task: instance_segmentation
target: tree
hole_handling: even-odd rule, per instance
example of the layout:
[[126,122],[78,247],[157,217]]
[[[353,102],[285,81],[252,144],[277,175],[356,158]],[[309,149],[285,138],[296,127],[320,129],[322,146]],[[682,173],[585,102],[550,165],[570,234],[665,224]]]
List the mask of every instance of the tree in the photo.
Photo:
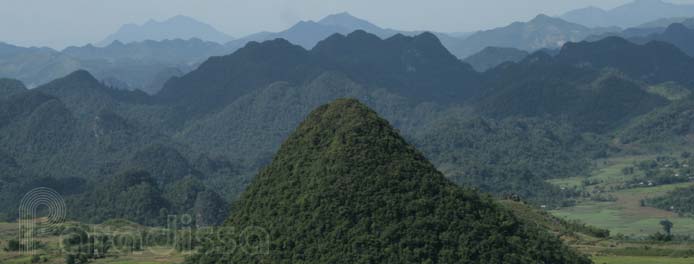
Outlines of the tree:
[[660,220],[660,224],[665,232],[668,236],[671,236],[671,231],[674,225],[670,220],[666,219],[665,219],[661,221]]
[[6,251],[10,251],[8,252],[15,251],[19,251],[21,247],[21,246],[18,240],[11,239],[13,240],[9,240],[5,248],[3,249]]
[[65,259],[65,263],[68,264],[74,264],[76,263],[76,259],[75,255],[69,254],[67,255],[66,255]]

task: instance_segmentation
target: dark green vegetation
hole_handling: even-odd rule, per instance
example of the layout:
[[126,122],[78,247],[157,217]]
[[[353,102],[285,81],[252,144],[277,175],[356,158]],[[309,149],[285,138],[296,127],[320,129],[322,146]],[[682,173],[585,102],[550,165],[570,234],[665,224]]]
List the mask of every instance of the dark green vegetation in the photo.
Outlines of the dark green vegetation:
[[520,61],[530,54],[525,51],[517,49],[511,48],[488,47],[483,50],[464,59],[465,62],[470,64],[476,71],[482,72],[507,62],[516,62]]
[[320,263],[454,263],[591,263],[588,259],[575,254],[550,234],[520,221],[490,198],[457,186],[445,178],[422,154],[406,143],[385,120],[356,100],[338,100],[313,111],[284,143],[270,165],[263,169],[233,207],[233,214],[225,225],[240,228],[253,226],[267,230],[269,237],[269,254],[250,255],[224,244],[225,238],[221,242],[205,245],[199,254],[188,260],[192,263],[264,262]]
[[[332,35],[309,50],[280,39],[259,43],[254,42],[227,56],[213,57],[188,74],[169,80],[157,95],[113,89],[83,70],[28,91],[15,81],[1,80],[0,129],[0,163],[2,167],[3,213],[10,219],[17,215],[13,207],[26,191],[43,184],[59,191],[87,210],[75,210],[72,217],[97,223],[116,216],[154,225],[163,223],[162,214],[202,214],[200,222],[217,223],[226,213],[215,209],[237,197],[260,168],[266,166],[286,138],[312,109],[340,97],[358,98],[388,120],[454,182],[475,187],[498,196],[517,195],[535,205],[568,206],[581,194],[575,189],[553,187],[546,180],[589,174],[592,160],[621,152],[625,143],[646,142],[647,138],[661,137],[677,141],[687,137],[678,127],[687,127],[688,93],[692,79],[687,70],[692,60],[668,43],[633,44],[619,38],[609,38],[599,42],[568,44],[555,57],[540,51],[518,62],[510,62],[480,74],[448,52],[434,34],[425,33],[412,37],[396,35],[384,40],[361,30],[347,35]],[[143,211],[139,217],[127,208],[102,206],[114,203],[137,204]],[[659,125],[660,116],[671,111],[678,121]],[[141,175],[126,184],[115,184],[122,175]],[[641,127],[654,127],[652,136],[644,137]],[[661,125],[674,132],[662,133]],[[105,49],[117,49],[117,43]]]
[[570,205],[570,199],[579,194],[570,190],[562,190],[544,181],[548,179],[567,176],[567,173],[582,175],[588,173],[591,159],[604,154],[605,146],[597,139],[584,136],[569,125],[535,118],[510,118],[497,121],[492,119],[476,118],[465,120],[450,117],[432,122],[414,142],[452,180],[461,184],[475,186],[486,192],[508,195],[516,195],[529,200],[547,205],[560,206]]
[[0,99],[3,99],[11,96],[14,94],[22,92],[26,90],[26,88],[22,82],[12,79],[0,79]]
[[[665,156],[650,162],[644,162],[639,164],[638,169],[646,170],[646,177],[653,182],[661,185],[663,181],[676,182],[687,182],[692,180],[694,175],[690,166],[694,166],[694,159],[689,152],[683,152],[680,158],[669,157]],[[694,214],[694,207],[691,202],[694,201],[694,186],[679,188],[667,193],[666,195],[647,199],[641,202],[643,206],[649,206],[675,212],[681,215],[689,216]]]
[[[220,198],[204,194],[215,188],[218,193],[220,186],[214,186],[215,180],[227,175],[237,173],[237,168],[226,160],[193,151],[148,128],[153,124],[142,125],[150,116],[140,116],[140,121],[128,115],[136,108],[151,109],[147,104],[148,96],[142,93],[116,90],[103,86],[86,72],[80,71],[36,89],[17,93],[4,100],[1,105],[0,131],[3,171],[1,176],[4,219],[16,219],[18,201],[27,191],[40,186],[53,188],[65,196],[74,197],[75,201],[71,217],[87,221],[101,221],[116,217],[132,217],[150,223],[160,223],[166,219],[152,219],[150,213],[166,209],[173,213],[191,213],[196,210],[214,212],[205,208],[195,208],[196,202],[202,206],[213,200],[215,205],[219,205]],[[152,180],[135,181],[114,186],[105,183],[111,178],[117,182],[120,171],[141,170],[151,175]],[[160,199],[169,187],[192,184],[196,186],[184,193],[191,197],[182,204],[170,204],[172,199]],[[199,216],[209,222],[218,222],[225,212]],[[92,207],[103,212],[80,210]],[[131,207],[138,204],[146,209]]]
[[694,131],[692,125],[692,120],[694,120],[694,101],[690,98],[678,101],[676,101],[664,107],[660,108],[640,117],[623,129],[618,135],[620,142],[624,144],[632,144],[646,146],[657,149],[663,149],[672,146],[686,146],[691,143],[691,136]]
[[694,78],[689,70],[694,64],[694,59],[688,56],[678,48],[669,43],[654,41],[643,45],[635,44],[617,37],[609,37],[600,41],[594,42],[569,43],[563,47],[561,52],[556,59],[567,64],[600,68],[615,68],[632,78],[652,84],[656,84],[671,81],[677,82],[688,87],[694,86]]
[[663,209],[667,210],[671,210],[682,214],[689,215],[694,214],[694,206],[692,206],[692,202],[694,198],[694,190],[693,186],[688,188],[683,188],[675,190],[667,194],[666,196],[654,198],[646,201],[646,205]]

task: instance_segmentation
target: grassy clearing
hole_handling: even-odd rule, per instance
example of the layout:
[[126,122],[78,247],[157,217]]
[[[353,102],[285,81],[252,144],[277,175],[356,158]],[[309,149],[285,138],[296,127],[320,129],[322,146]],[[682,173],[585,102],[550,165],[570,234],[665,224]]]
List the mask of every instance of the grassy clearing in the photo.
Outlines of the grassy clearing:
[[647,91],[651,93],[659,95],[664,97],[671,101],[683,99],[690,95],[691,91],[685,87],[673,82],[664,83],[647,87]]
[[619,157],[595,161],[595,166],[597,167],[592,174],[588,177],[581,176],[566,178],[555,179],[549,180],[549,183],[562,187],[570,188],[582,186],[584,180],[588,179],[595,181],[600,181],[602,186],[617,185],[641,175],[637,173],[632,175],[627,176],[622,173],[622,169],[626,167],[632,166],[636,163],[645,160],[649,160],[655,158],[655,156],[630,156],[626,157]]
[[692,185],[690,182],[683,184],[677,184],[660,186],[651,188],[642,188],[623,190],[611,193],[618,199],[614,202],[596,202],[588,201],[580,202],[577,206],[553,211],[551,213],[562,218],[579,220],[593,226],[609,229],[613,235],[620,233],[626,235],[640,237],[652,234],[661,230],[659,223],[661,219],[670,219],[675,225],[673,231],[675,234],[690,235],[694,236],[694,218],[680,217],[671,212],[654,208],[640,206],[640,200],[665,194],[669,191],[677,188]]
[[[675,225],[673,231],[677,234],[694,236],[694,218],[681,217],[671,212],[654,208],[640,206],[640,200],[664,195],[672,190],[693,185],[693,183],[681,183],[651,187],[619,190],[606,193],[616,198],[616,201],[606,202],[598,202],[587,200],[580,200],[576,206],[552,211],[553,215],[567,219],[578,220],[597,227],[609,229],[612,234],[622,234],[634,237],[643,237],[662,230],[659,223],[662,219],[670,219]],[[568,187],[581,186],[584,179],[599,182],[598,185],[586,187],[587,191],[599,187],[604,190],[609,190],[611,186],[618,186],[636,177],[642,177],[639,173],[624,175],[621,170],[643,160],[651,160],[655,156],[632,156],[628,157],[621,157],[598,161],[598,167],[590,177],[577,177],[566,179],[553,180],[549,182],[559,186]]]

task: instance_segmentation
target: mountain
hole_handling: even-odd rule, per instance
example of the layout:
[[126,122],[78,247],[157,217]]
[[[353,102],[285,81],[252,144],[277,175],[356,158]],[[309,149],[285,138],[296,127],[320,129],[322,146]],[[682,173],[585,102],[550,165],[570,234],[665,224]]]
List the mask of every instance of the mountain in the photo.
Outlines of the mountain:
[[80,68],[80,62],[51,48],[28,48],[20,47],[0,42],[0,78],[10,78],[19,80],[31,88],[48,82],[54,79],[62,77]]
[[690,17],[694,16],[694,5],[688,4],[676,4],[665,2],[661,0],[635,0],[631,2],[609,10],[605,10],[595,7],[591,7],[570,11],[562,15],[561,18],[571,22],[593,27],[605,27],[616,26],[624,28],[633,27],[656,20],[665,18],[682,17]]
[[[624,38],[639,43],[643,44],[656,38],[651,38],[651,35],[659,35],[664,34],[668,27],[674,24],[681,24],[688,28],[694,28],[694,19],[688,18],[664,18],[661,19],[642,24],[638,26],[625,29],[618,32],[610,32],[598,35],[594,35],[586,38],[586,41],[597,41],[612,36]],[[688,47],[677,46],[685,51]],[[668,38],[661,39],[666,42]]]
[[413,37],[397,35],[387,39],[381,39],[374,35],[361,31],[356,31],[346,36],[336,34],[322,41],[310,51],[281,39],[260,43],[252,42],[234,53],[226,56],[212,58],[191,73],[167,82],[161,93],[157,94],[157,98],[166,103],[189,108],[188,113],[201,113],[220,108],[252,90],[280,81],[294,85],[303,83],[318,76],[324,71],[337,71],[358,82],[362,82],[373,89],[384,89],[392,93],[405,96],[414,101],[434,100],[443,102],[464,101],[479,92],[479,81],[475,72],[469,65],[461,62],[446,50],[433,34],[426,33]]
[[596,68],[610,68],[617,69],[634,79],[652,84],[658,84],[670,81],[674,81],[686,87],[694,87],[694,78],[689,70],[694,66],[694,59],[688,56],[672,44],[656,41],[641,45],[633,43],[618,37],[611,37],[595,42],[567,43],[556,58],[563,63],[581,66],[588,66]]
[[514,48],[529,51],[533,51],[545,48],[558,48],[568,42],[573,42],[580,41],[589,36],[606,32],[615,31],[611,28],[600,28],[592,29],[581,25],[568,22],[558,18],[553,18],[542,14],[527,22],[516,22],[504,27],[484,31],[480,31],[469,36],[455,46],[449,48],[451,52],[460,58],[465,58],[481,51],[487,47],[495,47]]
[[83,61],[96,61],[101,60],[105,63],[117,63],[120,61],[144,61],[154,64],[154,63],[192,66],[205,60],[209,57],[217,55],[222,55],[227,52],[223,45],[214,42],[206,41],[196,38],[192,38],[187,40],[178,39],[157,41],[149,40],[127,43],[125,44],[119,41],[115,41],[104,47],[98,47],[91,45],[86,45],[82,47],[68,47],[62,51],[64,54]]
[[249,42],[253,41],[260,42],[281,38],[310,50],[320,41],[334,34],[341,34],[345,35],[357,30],[362,30],[378,36],[382,38],[386,38],[398,33],[397,31],[383,29],[365,20],[355,17],[350,14],[345,12],[327,16],[317,22],[311,21],[300,21],[289,29],[276,33],[264,32],[258,33],[236,40],[226,45],[230,46],[243,47]]
[[511,48],[487,47],[481,51],[468,57],[463,60],[472,66],[479,72],[483,72],[489,69],[493,68],[506,62],[518,62],[530,54],[525,51],[517,49]]
[[320,42],[311,52],[312,57],[316,58],[324,69],[343,72],[356,81],[384,88],[397,94],[420,101],[431,101],[445,103],[460,103],[475,96],[479,91],[479,82],[473,69],[465,63],[461,62],[447,50],[434,34],[427,32],[411,37],[399,34],[386,39],[381,39],[374,35],[361,31],[356,31],[346,36],[337,34]]
[[[404,31],[389,29],[385,29],[363,19],[353,16],[346,12],[329,15],[318,21],[303,21],[299,22],[288,29],[280,32],[262,32],[250,35],[246,37],[238,39],[227,44],[227,48],[236,49],[243,47],[250,42],[261,42],[281,38],[287,40],[292,43],[303,47],[306,49],[311,49],[319,42],[332,35],[337,34],[346,35],[358,30],[362,30],[384,39],[399,34],[410,36],[418,35],[425,32],[421,31]],[[465,35],[452,36],[446,33],[434,32],[434,33],[446,47],[450,49],[460,42]]]
[[[648,48],[629,43],[622,39],[608,39],[599,46],[586,47],[574,49],[577,45],[593,45],[593,43],[566,44],[558,56],[552,57],[539,51],[518,63],[505,65],[486,72],[487,78],[487,93],[476,102],[477,111],[496,117],[526,116],[531,117],[553,116],[557,118],[568,118],[572,124],[581,130],[597,133],[602,133],[614,129],[635,117],[667,104],[668,100],[660,96],[647,92],[639,81],[635,81],[628,77],[629,73],[633,72],[632,78],[641,78],[643,73],[649,76],[659,68],[643,69],[643,72],[631,70],[626,58],[636,58],[648,56],[641,61],[651,61],[648,53],[639,49],[651,50]],[[627,46],[611,45],[609,41]],[[620,60],[609,56],[625,57]],[[627,72],[626,76],[617,70]],[[632,44],[637,49],[629,49]],[[659,50],[656,42],[655,50]],[[607,62],[621,62],[612,64]]]
[[63,50],[62,53],[80,62],[81,68],[89,71],[99,79],[113,83],[117,80],[122,89],[135,90],[141,90],[153,94],[159,91],[165,81],[172,77],[181,75],[192,70],[200,63],[212,56],[224,55],[230,52],[225,46],[217,43],[194,38],[187,40],[180,39],[155,41],[149,40],[138,42],[133,42],[125,44],[119,41],[115,41],[104,47],[99,47],[88,45],[81,47],[69,47]]
[[635,28],[665,28],[673,24],[679,23],[691,28],[694,28],[694,18],[686,17],[676,17],[672,18],[664,18],[649,22],[640,25]]
[[225,43],[234,39],[209,25],[186,16],[179,15],[160,22],[151,20],[142,25],[130,24],[123,25],[118,31],[108,36],[97,44],[99,46],[105,46],[117,41],[125,43],[135,42],[139,42],[147,40],[152,40],[156,41],[167,40],[181,39],[185,40],[193,38],[220,43]]
[[394,30],[389,30],[383,29],[367,21],[353,16],[346,12],[341,13],[329,15],[318,21],[318,25],[319,24],[326,26],[331,26],[339,28],[342,28],[348,32],[346,33],[352,32],[358,30],[362,30],[385,38],[396,33]]
[[669,43],[675,46],[684,52],[689,56],[694,57],[694,28],[691,28],[679,23],[676,23],[669,26],[661,33],[652,34],[648,36],[644,37],[637,37],[631,38],[628,40],[638,43],[647,43],[651,41],[660,41]]
[[54,50],[47,48],[26,48],[0,43],[0,78],[11,78],[20,80],[31,88],[44,84],[80,69],[88,70],[98,79],[120,89],[131,90],[141,90],[152,94],[160,90],[166,80],[190,71],[211,56],[223,55],[232,52],[226,47],[217,43],[195,39],[183,40],[172,40],[152,41],[150,40],[125,44],[116,40],[105,47],[98,47],[91,45],[80,47],[69,47],[61,51]]
[[452,184],[426,160],[422,154],[406,143],[385,120],[356,100],[342,99],[314,110],[285,142],[271,163],[259,173],[237,203],[226,225],[241,228],[255,226],[265,231],[259,242],[269,254],[253,255],[227,249],[224,237],[203,247],[199,253],[188,259],[188,263],[273,262],[279,261],[344,263],[367,262],[431,262],[496,263],[502,261],[518,263],[535,263],[540,260],[550,263],[591,263],[587,258],[574,253],[548,232],[521,221],[490,199]]

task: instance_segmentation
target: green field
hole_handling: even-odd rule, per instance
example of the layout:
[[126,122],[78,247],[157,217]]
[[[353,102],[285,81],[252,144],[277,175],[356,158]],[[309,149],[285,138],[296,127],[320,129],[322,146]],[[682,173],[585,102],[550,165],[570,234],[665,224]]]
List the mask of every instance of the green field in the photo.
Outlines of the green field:
[[676,234],[689,235],[694,235],[694,218],[686,217],[679,217],[674,213],[654,208],[640,206],[640,200],[645,198],[658,196],[679,187],[683,187],[691,185],[691,183],[678,184],[661,186],[650,188],[641,188],[617,191],[612,193],[618,200],[614,202],[599,202],[587,201],[579,203],[577,206],[551,211],[551,213],[557,216],[569,219],[576,219],[591,225],[608,229],[614,234],[620,233],[625,235],[634,236],[644,236],[652,234],[661,230],[659,223],[661,219],[669,219],[675,224],[673,231]]
[[[579,220],[593,226],[609,229],[612,234],[622,234],[635,237],[643,237],[662,230],[659,223],[662,219],[670,219],[674,224],[673,233],[681,235],[694,235],[694,218],[686,217],[681,217],[671,212],[649,207],[642,207],[639,202],[643,199],[656,197],[678,188],[690,186],[694,183],[681,183],[651,187],[646,187],[605,192],[604,195],[609,195],[616,198],[616,201],[602,202],[591,201],[586,199],[580,200],[576,206],[551,211],[551,213],[562,218]],[[652,159],[652,156],[634,156],[630,157],[622,157],[599,161],[599,166],[590,177],[576,177],[565,179],[560,179],[549,181],[553,184],[564,187],[579,187],[586,178],[600,183],[594,186],[588,186],[585,190],[592,190],[596,188],[608,190],[613,186],[618,186],[635,177],[643,176],[638,173],[631,175],[623,175],[622,169],[642,160]]]

